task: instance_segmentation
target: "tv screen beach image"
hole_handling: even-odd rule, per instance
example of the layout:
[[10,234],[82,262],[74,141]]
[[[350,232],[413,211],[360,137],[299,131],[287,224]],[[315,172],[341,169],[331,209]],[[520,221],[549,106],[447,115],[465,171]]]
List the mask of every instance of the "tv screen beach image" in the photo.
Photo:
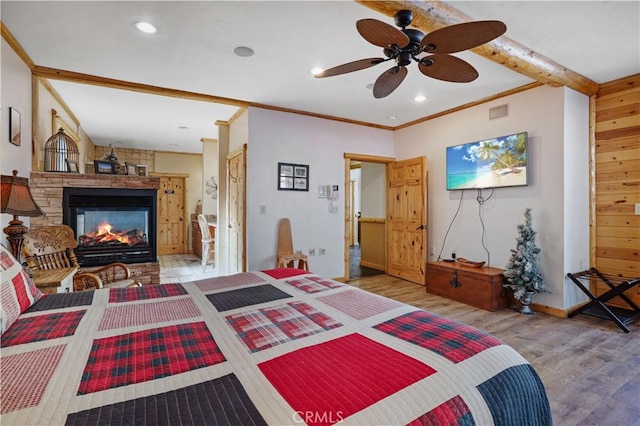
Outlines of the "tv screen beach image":
[[527,185],[527,132],[520,133],[449,147],[446,152],[447,172],[447,190],[478,189]]

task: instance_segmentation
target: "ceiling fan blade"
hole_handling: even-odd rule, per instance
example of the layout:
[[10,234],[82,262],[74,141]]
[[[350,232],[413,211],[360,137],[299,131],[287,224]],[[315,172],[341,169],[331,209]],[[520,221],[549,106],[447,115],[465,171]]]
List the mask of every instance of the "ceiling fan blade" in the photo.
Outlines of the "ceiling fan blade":
[[437,54],[424,57],[420,60],[419,67],[420,71],[425,75],[429,77],[445,81],[454,82],[470,82],[474,80],[478,77],[478,73],[474,67],[467,62],[457,57],[444,54]]
[[381,58],[367,58],[343,64],[326,70],[320,73],[315,75],[316,78],[321,78],[339,75],[368,68],[375,65],[385,61],[385,59]]
[[500,21],[476,21],[452,25],[438,29],[424,36],[420,44],[420,49],[429,53],[442,54],[448,54],[470,49],[493,40],[506,32],[506,25]]
[[407,75],[407,71],[406,67],[400,66],[394,66],[379,76],[374,85],[373,92],[375,98],[377,99],[386,97],[396,89],[400,85]]
[[357,21],[356,26],[358,31],[363,38],[372,44],[382,47],[386,47],[391,44],[395,44],[402,48],[408,45],[410,41],[409,37],[397,28],[376,19],[363,19]]

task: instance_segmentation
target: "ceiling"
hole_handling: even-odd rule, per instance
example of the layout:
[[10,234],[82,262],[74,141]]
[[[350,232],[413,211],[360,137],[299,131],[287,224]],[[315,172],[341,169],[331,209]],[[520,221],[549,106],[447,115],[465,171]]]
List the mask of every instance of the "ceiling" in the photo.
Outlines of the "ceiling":
[[[383,64],[349,74],[316,80],[309,71],[314,67],[327,68],[359,59],[382,56],[381,49],[365,41],[356,30],[355,21],[371,17],[393,25],[393,19],[353,1],[163,1],[118,2],[1,1],[1,21],[37,66],[238,100],[236,106],[160,96],[58,80],[49,80],[97,145],[182,152],[202,153],[201,138],[217,138],[216,120],[228,121],[244,102],[347,119],[391,128],[534,82],[535,80],[468,51],[454,54],[472,64],[480,74],[472,83],[449,83],[426,77],[411,63],[406,80],[388,97],[375,100],[369,87],[388,66]],[[497,19],[508,25],[505,36],[595,82],[603,83],[640,72],[640,2],[588,1],[506,1],[445,2],[476,20]],[[159,30],[152,36],[135,30],[135,21],[151,21]],[[232,51],[239,46],[248,46],[256,52],[252,57],[237,57]],[[427,98],[420,104],[412,99],[419,93]]]

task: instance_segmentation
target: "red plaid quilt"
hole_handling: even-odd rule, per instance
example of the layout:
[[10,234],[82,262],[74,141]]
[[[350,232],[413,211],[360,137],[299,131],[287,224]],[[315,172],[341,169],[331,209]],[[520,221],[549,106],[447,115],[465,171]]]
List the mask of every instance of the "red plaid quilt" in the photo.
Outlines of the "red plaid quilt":
[[26,310],[2,336],[0,413],[3,425],[46,424],[90,425],[225,424],[233,425],[382,424],[442,425],[447,424],[552,424],[546,393],[535,371],[517,352],[497,339],[470,326],[303,271],[286,269],[247,273],[195,282],[126,289],[104,289],[71,295],[49,295]]

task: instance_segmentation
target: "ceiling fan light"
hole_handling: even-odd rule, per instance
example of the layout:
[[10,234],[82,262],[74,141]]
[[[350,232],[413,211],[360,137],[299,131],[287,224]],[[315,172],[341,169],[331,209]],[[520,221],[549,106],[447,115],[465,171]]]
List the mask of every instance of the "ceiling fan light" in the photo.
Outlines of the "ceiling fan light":
[[135,23],[135,27],[140,31],[149,34],[153,34],[157,32],[158,31],[156,27],[152,24],[147,22],[141,21],[139,21]]

